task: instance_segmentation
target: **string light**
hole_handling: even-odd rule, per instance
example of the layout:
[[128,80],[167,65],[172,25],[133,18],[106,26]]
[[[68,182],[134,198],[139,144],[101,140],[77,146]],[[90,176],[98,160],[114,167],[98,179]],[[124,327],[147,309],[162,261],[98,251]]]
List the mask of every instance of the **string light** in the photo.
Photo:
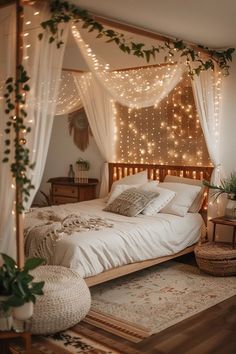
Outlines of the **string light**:
[[62,72],[60,85],[59,94],[57,100],[57,110],[55,114],[60,115],[72,112],[82,107],[82,102],[78,95],[78,91],[75,84],[72,73],[63,71],[65,72]]
[[166,94],[164,87],[170,87],[173,83],[173,79],[176,78],[176,71],[182,72],[182,66],[171,61],[166,63],[166,65],[157,67],[146,67],[145,71],[141,68],[132,69],[127,71],[118,71],[120,70],[110,71],[109,65],[96,57],[89,45],[84,42],[75,24],[72,28],[72,33],[80,48],[81,52],[85,58],[90,68],[100,80],[100,83],[106,87],[113,97],[119,96],[119,102],[124,105],[134,108],[140,108],[144,106],[143,102],[145,101],[145,106],[151,106],[154,104],[157,106]]
[[117,127],[119,146],[117,144],[117,157],[119,162],[151,163],[181,165],[211,165],[211,164],[194,101],[190,78],[185,74],[180,84],[157,106],[148,107],[140,109],[130,108],[117,104]]

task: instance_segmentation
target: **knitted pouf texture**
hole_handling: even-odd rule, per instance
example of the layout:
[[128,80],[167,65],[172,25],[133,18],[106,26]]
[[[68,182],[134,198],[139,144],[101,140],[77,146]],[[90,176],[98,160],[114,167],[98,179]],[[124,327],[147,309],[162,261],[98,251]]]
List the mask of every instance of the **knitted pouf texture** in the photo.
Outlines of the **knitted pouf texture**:
[[44,295],[38,296],[34,308],[34,312],[29,324],[29,329],[32,334],[50,334],[62,331],[73,326],[83,319],[90,310],[91,302],[91,298],[89,289],[84,280],[80,277],[78,273],[70,269],[59,266],[41,266],[30,273],[34,276],[34,281],[46,281],[43,289]]

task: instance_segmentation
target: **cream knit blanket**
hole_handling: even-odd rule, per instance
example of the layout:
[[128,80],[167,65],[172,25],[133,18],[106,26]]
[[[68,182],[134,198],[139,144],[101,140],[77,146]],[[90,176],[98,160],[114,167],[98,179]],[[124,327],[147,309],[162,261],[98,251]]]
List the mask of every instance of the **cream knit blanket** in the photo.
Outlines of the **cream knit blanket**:
[[56,243],[59,240],[76,232],[95,230],[99,230],[106,228],[113,227],[113,225],[103,218],[99,217],[82,217],[81,215],[71,214],[63,218],[58,214],[51,210],[47,210],[43,211],[39,211],[25,230],[25,251],[26,257],[39,257],[45,259],[46,264],[54,264],[54,258]]

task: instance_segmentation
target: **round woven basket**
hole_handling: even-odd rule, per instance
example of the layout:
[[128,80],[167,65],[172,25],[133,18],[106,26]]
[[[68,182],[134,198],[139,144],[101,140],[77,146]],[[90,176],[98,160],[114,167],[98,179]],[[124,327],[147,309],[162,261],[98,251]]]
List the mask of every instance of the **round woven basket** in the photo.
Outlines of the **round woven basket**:
[[236,249],[233,249],[231,244],[219,242],[217,243],[207,242],[196,246],[194,250],[195,255],[197,263],[200,269],[205,272],[217,276],[228,276],[236,274]]
[[37,297],[36,303],[34,306],[34,314],[30,321],[30,332],[34,334],[49,334],[58,332],[66,329],[76,324],[84,318],[90,309],[91,303],[91,299],[90,292],[85,282],[78,274],[78,273],[67,268],[59,266],[41,266],[31,272],[35,279],[35,281],[45,281],[44,290],[44,295]]

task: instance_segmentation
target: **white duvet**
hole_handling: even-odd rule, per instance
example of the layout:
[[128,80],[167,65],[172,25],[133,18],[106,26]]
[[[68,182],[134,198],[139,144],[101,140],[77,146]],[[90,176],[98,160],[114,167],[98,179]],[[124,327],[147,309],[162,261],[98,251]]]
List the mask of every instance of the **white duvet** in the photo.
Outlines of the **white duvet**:
[[[54,261],[54,265],[60,265],[74,269],[83,277],[88,277],[96,275],[107,270],[131,263],[151,259],[176,253],[193,244],[198,241],[199,237],[205,233],[205,227],[204,222],[200,214],[188,213],[185,217],[181,217],[169,214],[158,213],[154,216],[146,216],[141,214],[136,217],[128,217],[108,212],[102,210],[106,205],[103,199],[98,199],[74,204],[69,204],[51,207],[55,212],[64,215],[78,212],[82,215],[99,216],[113,224],[113,228],[107,228],[97,231],[91,231],[75,232],[56,242]],[[28,213],[25,218],[26,224],[30,224],[33,213]]]

